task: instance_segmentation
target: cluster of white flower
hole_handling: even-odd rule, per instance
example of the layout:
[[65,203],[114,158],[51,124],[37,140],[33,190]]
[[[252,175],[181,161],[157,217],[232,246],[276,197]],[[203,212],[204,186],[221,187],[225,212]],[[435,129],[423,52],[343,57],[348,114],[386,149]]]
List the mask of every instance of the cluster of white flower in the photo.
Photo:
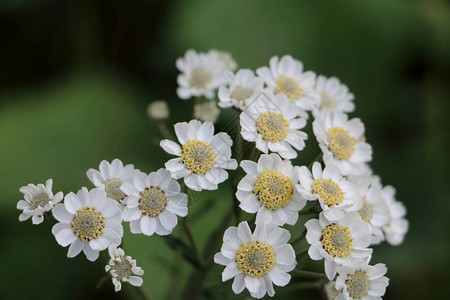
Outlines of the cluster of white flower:
[[[176,180],[183,178],[185,191],[217,190],[219,185],[228,179],[228,170],[236,170],[240,166],[246,174],[243,178],[236,178],[235,200],[243,211],[254,215],[254,221],[242,222],[225,230],[221,251],[214,256],[215,263],[226,266],[222,274],[223,282],[233,278],[232,291],[240,294],[246,287],[254,299],[276,294],[273,285],[286,286],[292,277],[287,273],[297,268],[296,256],[293,245],[300,237],[290,244],[291,233],[280,226],[297,224],[300,214],[316,214],[304,224],[306,228],[305,237],[310,246],[307,252],[312,260],[324,260],[324,271],[330,282],[321,284],[327,292],[332,284],[335,299],[356,299],[375,300],[384,295],[389,280],[384,276],[387,270],[383,264],[369,265],[373,253],[370,247],[385,240],[394,246],[401,243],[408,229],[405,207],[395,199],[395,189],[390,186],[384,186],[369,166],[372,156],[372,147],[364,140],[364,124],[357,118],[349,119],[347,114],[354,110],[353,95],[337,78],[318,76],[313,72],[304,70],[302,63],[289,56],[270,58],[269,67],[260,67],[254,72],[248,69],[235,70],[238,66],[229,54],[215,50],[203,54],[189,49],[183,58],[177,60],[176,65],[180,71],[177,93],[182,100],[196,97],[210,99],[195,108],[195,120],[175,124],[174,129],[178,143],[168,139],[161,140],[160,146],[168,153],[177,157],[165,162],[165,168],[146,174],[116,159],[110,163],[102,160],[98,170],[90,169],[86,174],[96,187],[90,191],[84,187],[76,194],[70,193],[65,196],[63,204],[53,205],[62,200],[62,192],[53,195],[51,179],[45,185],[29,185],[20,189],[26,199],[19,201],[17,208],[24,211],[19,218],[22,222],[32,216],[34,225],[43,221],[44,216],[52,214],[59,222],[51,229],[58,243],[65,247],[69,245],[68,257],[74,257],[83,250],[89,260],[96,260],[100,251],[109,248],[111,259],[106,269],[118,291],[123,281],[140,287],[143,271],[119,247],[123,233],[122,221],[129,222],[131,233],[149,235],[169,235],[177,224],[177,216],[184,217],[188,214],[188,198]],[[309,166],[296,166],[291,162],[305,146],[308,135],[301,131],[312,117],[313,132],[323,154]],[[233,108],[240,114],[235,123],[240,130],[233,141],[229,134],[215,131],[213,123],[217,119],[216,94],[220,108]],[[239,138],[253,143],[257,157],[246,157],[241,149],[235,150],[241,158],[239,162],[232,158],[232,146]],[[168,117],[167,106],[158,101],[149,108],[149,115],[160,122]]]

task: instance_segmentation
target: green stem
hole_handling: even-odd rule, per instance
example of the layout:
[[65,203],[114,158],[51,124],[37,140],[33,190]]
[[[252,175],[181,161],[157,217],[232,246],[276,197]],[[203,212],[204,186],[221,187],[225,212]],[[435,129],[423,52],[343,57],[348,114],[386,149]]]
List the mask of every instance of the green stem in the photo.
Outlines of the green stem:
[[325,274],[316,272],[301,270],[294,270],[291,272],[295,275],[299,277],[303,277],[317,279],[325,279],[327,278]]
[[150,300],[151,298],[148,292],[146,292],[144,288],[141,286],[137,287],[136,288],[137,292],[141,299],[144,300]]
[[312,162],[308,165],[308,169],[311,169],[314,163],[314,162],[318,161],[317,162],[322,160],[323,153],[321,151]]
[[197,243],[196,243],[189,225],[187,216],[183,219],[182,224],[183,229],[187,236],[193,251],[196,257],[199,264],[199,266],[201,266],[203,262],[202,263],[203,260],[198,249]]
[[308,253],[308,248],[306,249],[304,249],[296,253],[296,259],[298,259],[302,257],[306,254]]
[[160,121],[156,122],[156,123],[159,130],[163,136],[165,138],[170,140],[174,140],[174,137],[163,121]]
[[283,292],[289,292],[298,290],[311,289],[320,289],[322,285],[322,281],[320,279],[319,281],[311,282],[300,282],[291,284],[287,286],[283,289]]
[[306,235],[307,230],[304,230],[302,234],[290,243],[293,247],[295,245],[304,239]]

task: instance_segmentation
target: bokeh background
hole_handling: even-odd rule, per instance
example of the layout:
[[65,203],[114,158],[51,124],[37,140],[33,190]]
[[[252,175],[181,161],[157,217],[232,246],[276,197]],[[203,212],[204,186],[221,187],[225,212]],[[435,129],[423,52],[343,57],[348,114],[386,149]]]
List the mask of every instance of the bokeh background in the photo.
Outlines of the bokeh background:
[[[297,1],[239,0],[217,1],[193,0],[185,1],[121,0],[0,0],[0,195],[1,265],[0,299],[137,299],[136,290],[126,285],[120,293],[114,293],[110,280],[96,289],[108,257],[105,251],[95,263],[88,262],[82,254],[72,260],[66,257],[67,248],[59,247],[50,232],[53,222],[49,219],[39,226],[19,222],[15,203],[21,198],[18,188],[28,183],[38,183],[54,178],[54,191],[76,191],[82,186],[92,187],[85,175],[87,168],[97,168],[101,160],[118,158],[146,172],[157,170],[169,158],[158,145],[161,135],[146,114],[146,106],[155,99],[166,99],[172,112],[168,125],[191,118],[193,101],[177,100],[175,59],[191,48],[204,52],[212,48],[230,51],[241,67],[254,69],[267,64],[271,56],[289,54],[301,60],[307,69],[326,75],[339,77],[356,96],[356,111],[351,115],[360,117],[366,123],[366,135],[374,150],[373,168],[385,183],[397,187],[397,198],[407,206],[410,230],[403,244],[397,248],[385,244],[375,247],[373,262],[386,262],[391,281],[384,299],[450,299],[448,284],[450,260],[449,208],[450,94],[450,6],[447,0],[381,0]],[[192,267],[179,259],[158,236],[130,235],[127,224],[123,245],[145,270],[144,282],[154,299],[177,299],[182,293]],[[202,246],[231,201],[229,186],[224,183],[218,192],[191,193],[190,213],[195,235]],[[318,291],[291,291],[276,287],[277,299],[321,299]],[[311,135],[305,150],[297,162],[307,164],[319,151]],[[213,289],[204,299],[234,299],[228,287]],[[236,117],[231,111],[222,111],[217,127],[224,128]],[[207,282],[214,284],[219,278],[222,267],[215,267]],[[310,262],[306,268],[321,271],[323,262]],[[303,219],[290,229],[296,234],[303,230]],[[249,294],[245,292],[235,299],[245,299]]]

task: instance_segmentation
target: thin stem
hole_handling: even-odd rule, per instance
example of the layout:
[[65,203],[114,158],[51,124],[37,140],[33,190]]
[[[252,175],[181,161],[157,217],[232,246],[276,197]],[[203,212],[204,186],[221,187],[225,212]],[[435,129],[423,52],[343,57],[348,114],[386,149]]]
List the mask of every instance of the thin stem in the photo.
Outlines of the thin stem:
[[303,256],[308,253],[308,248],[306,249],[304,249],[296,253],[296,258],[298,259],[302,257]]
[[165,138],[170,140],[174,140],[174,138],[172,134],[163,121],[160,121],[156,122],[156,123],[159,130],[163,136]]
[[199,264],[199,266],[201,266],[203,260],[198,249],[197,243],[196,243],[189,225],[187,215],[183,220],[182,225],[183,229],[187,236],[193,251],[194,252]]
[[327,278],[325,274],[316,272],[301,270],[294,270],[291,272],[295,275],[299,277],[303,277],[317,279],[325,279]]
[[308,169],[311,169],[314,163],[314,162],[318,161],[317,162],[322,160],[323,153],[321,151],[312,162],[308,165]]
[[320,289],[322,285],[322,280],[317,280],[319,281],[309,282],[302,282],[294,283],[289,285],[283,289],[283,292],[289,292],[297,290],[312,289]]
[[150,300],[151,298],[148,292],[144,291],[146,290],[141,286],[137,286],[139,287],[136,287],[137,292],[141,299],[144,300]]

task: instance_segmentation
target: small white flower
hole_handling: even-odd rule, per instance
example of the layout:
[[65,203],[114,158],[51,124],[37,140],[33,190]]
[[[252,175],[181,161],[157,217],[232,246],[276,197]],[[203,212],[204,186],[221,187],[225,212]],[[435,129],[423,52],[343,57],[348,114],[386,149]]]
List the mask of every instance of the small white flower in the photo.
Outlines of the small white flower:
[[126,206],[123,211],[123,215],[124,221],[130,221],[130,229],[132,233],[142,233],[149,236],[154,234],[155,232],[159,235],[169,235],[178,222],[177,215],[184,217],[188,213],[187,204],[187,195],[180,192],[180,186],[176,181],[171,178],[170,172],[164,169],[160,169],[156,172],[152,172],[148,176],[144,173],[136,174],[132,183],[126,183],[122,186],[122,190],[129,196]]
[[19,221],[23,221],[28,220],[31,216],[32,220],[32,223],[36,225],[42,223],[44,219],[44,215],[52,210],[55,204],[59,203],[63,198],[63,193],[59,192],[54,195],[52,191],[52,187],[53,183],[52,179],[47,179],[45,186],[42,184],[35,185],[33,184],[29,184],[26,186],[22,186],[19,190],[24,196],[24,200],[18,201],[17,205],[17,209],[24,211],[19,215]]
[[106,195],[110,198],[120,203],[126,203],[127,198],[125,194],[120,188],[124,182],[131,182],[134,176],[140,170],[134,169],[134,165],[130,164],[124,166],[122,162],[118,159],[115,159],[110,163],[105,160],[102,161],[99,166],[99,170],[91,169],[87,170],[87,176],[92,183],[98,188],[100,188],[105,191]]
[[176,62],[176,66],[182,73],[178,75],[177,81],[179,86],[177,90],[178,97],[182,99],[188,99],[192,97],[204,97],[210,99],[214,97],[215,90],[221,85],[226,83],[225,71],[227,70],[223,62],[214,54],[198,53],[193,50],[188,50],[183,58],[178,58]]
[[316,92],[320,95],[320,104],[313,109],[313,115],[316,116],[321,112],[334,111],[339,111],[349,113],[354,111],[354,102],[353,104],[354,95],[350,93],[348,87],[340,82],[339,78],[333,77],[328,78],[324,76],[319,75],[316,82],[315,87]]
[[405,217],[406,215],[406,209],[404,205],[400,202],[395,199],[395,194],[396,192],[394,187],[387,185],[382,190],[382,195],[386,201],[389,209],[389,221],[383,228],[387,242],[392,245],[398,245],[402,243],[407,232],[409,227],[409,224]]
[[64,204],[60,204],[54,207],[53,212],[54,218],[60,222],[53,226],[52,231],[57,241],[61,246],[66,247],[70,245],[67,256],[71,258],[76,256],[83,250],[88,260],[95,261],[99,255],[99,251],[105,250],[111,244],[120,244],[123,235],[122,218],[122,213],[116,201],[107,197],[105,192],[101,189],[95,188],[89,191],[84,186],[77,194],[71,193],[67,194],[64,199]]
[[220,109],[219,109],[214,101],[210,101],[203,103],[194,105],[194,110],[193,117],[203,122],[208,121],[214,123],[216,122],[218,117],[220,113]]
[[272,152],[276,152],[282,157],[286,159],[292,159],[297,157],[297,151],[293,149],[302,150],[305,146],[305,141],[307,138],[307,133],[298,130],[306,126],[306,119],[298,116],[301,112],[293,102],[280,95],[274,95],[268,92],[262,92],[252,96],[251,103],[240,115],[241,133],[243,139],[256,143],[256,148],[265,153]]
[[124,252],[121,248],[117,248],[116,244],[112,244],[108,247],[108,251],[111,258],[108,263],[105,267],[105,271],[111,276],[116,292],[121,290],[122,282],[128,282],[132,285],[138,287],[142,285],[143,281],[141,277],[144,273],[142,269],[136,265],[136,261],[129,256],[125,256]]
[[312,168],[312,172],[306,167],[302,165],[299,169],[299,177],[300,185],[296,186],[301,195],[306,199],[312,201],[318,200],[326,218],[334,221],[342,219],[345,217],[345,212],[352,212],[357,211],[361,208],[363,204],[361,199],[357,197],[356,188],[352,183],[347,181],[340,173],[338,169],[332,165],[326,165],[323,171],[320,162],[315,162]]
[[300,61],[293,59],[290,55],[286,55],[279,59],[276,55],[270,59],[270,67],[264,67],[258,68],[256,72],[265,82],[268,87],[273,90],[276,94],[280,94],[295,102],[297,106],[304,110],[311,110],[320,103],[320,97],[314,89],[316,74],[311,71],[304,72],[303,65]]
[[208,51],[208,54],[215,56],[218,60],[222,61],[222,62],[227,70],[233,71],[237,68],[237,64],[229,52],[216,50],[217,49],[212,49]]
[[318,260],[325,259],[325,272],[329,280],[333,280],[339,265],[353,264],[362,259],[369,260],[372,253],[372,249],[366,248],[370,245],[371,237],[369,231],[369,227],[367,223],[361,220],[360,216],[356,213],[349,213],[341,220],[333,222],[326,219],[322,211],[319,215],[319,220],[315,219],[311,219],[304,224],[307,230],[306,238],[307,242],[311,245],[308,251],[309,256],[314,260]]
[[215,263],[226,266],[222,274],[222,281],[226,281],[234,277],[232,287],[233,293],[240,294],[246,287],[253,298],[262,298],[266,293],[272,297],[275,293],[272,285],[284,286],[289,283],[291,276],[287,273],[293,270],[296,266],[295,253],[291,245],[287,243],[290,238],[290,233],[285,229],[276,226],[272,224],[264,225],[256,225],[253,235],[246,221],[241,223],[236,227],[231,227],[226,230],[224,234],[221,252],[217,253],[214,258]]
[[389,279],[385,276],[387,269],[384,264],[368,265],[368,262],[360,261],[353,265],[342,266],[338,268],[339,275],[336,280],[336,289],[342,290],[342,293],[336,297],[336,300],[382,300],[381,296],[385,295],[386,288],[389,284]]
[[217,190],[218,184],[223,182],[228,178],[228,174],[224,169],[237,169],[237,163],[235,159],[231,159],[231,147],[233,142],[228,134],[223,132],[214,135],[214,125],[210,122],[206,122],[202,123],[196,120],[192,120],[188,123],[184,122],[175,124],[175,133],[181,145],[169,140],[162,140],[160,145],[165,151],[178,157],[168,161],[164,166],[172,173],[172,178],[177,179],[184,178],[184,182],[190,189],[198,191],[204,190]]
[[365,181],[360,180],[356,185],[357,189],[357,193],[363,204],[361,208],[358,212],[362,220],[368,223],[370,228],[370,232],[372,236],[371,245],[378,244],[385,238],[382,231],[382,226],[386,225],[389,220],[389,211],[387,206],[386,201],[382,195],[380,187],[377,185],[370,185],[369,181]]
[[368,168],[367,164],[372,158],[372,149],[370,145],[364,141],[364,125],[360,119],[356,118],[349,120],[346,114],[339,112],[323,113],[317,116],[313,124],[313,130],[320,147],[323,153],[323,159],[326,165],[333,164],[337,166],[343,175],[359,175],[367,172]]
[[304,207],[306,202],[294,187],[298,180],[297,173],[295,167],[287,160],[282,161],[280,157],[276,154],[264,154],[259,157],[258,163],[248,160],[241,161],[241,166],[247,174],[239,183],[237,187],[236,197],[241,202],[240,207],[245,211],[249,213],[257,213],[256,219],[256,223],[273,223],[280,226],[286,224],[294,225],[298,219],[298,211]]
[[253,71],[248,69],[240,69],[236,74],[230,73],[232,72],[227,73],[229,83],[230,81],[229,87],[223,86],[219,86],[218,96],[220,101],[219,106],[223,108],[234,107],[243,110],[249,104],[249,100],[251,96],[262,91],[264,86],[264,83],[262,79],[258,77],[256,77]]
[[166,120],[169,116],[169,111],[168,106],[166,101],[162,100],[157,100],[159,101],[154,101],[148,106],[147,111],[147,112],[150,118],[156,121]]

